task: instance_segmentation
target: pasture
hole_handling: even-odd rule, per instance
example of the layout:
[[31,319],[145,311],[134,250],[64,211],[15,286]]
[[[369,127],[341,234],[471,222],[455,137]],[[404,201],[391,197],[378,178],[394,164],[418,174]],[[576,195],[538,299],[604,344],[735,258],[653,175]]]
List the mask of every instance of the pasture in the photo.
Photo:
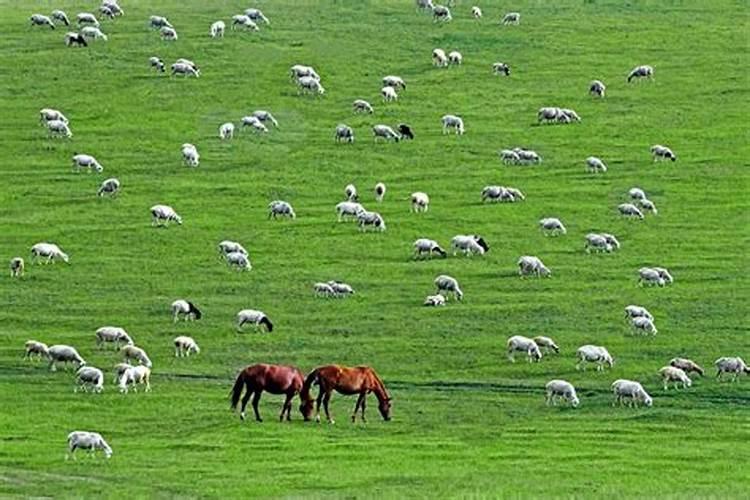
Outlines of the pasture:
[[[228,30],[223,40],[208,37],[209,24],[256,5],[235,1],[121,0],[126,16],[101,23],[110,40],[72,49],[63,44],[64,28],[29,27],[28,16],[61,8],[70,15],[98,8],[98,1],[1,1],[0,76],[0,257],[5,264],[16,255],[28,260],[23,279],[0,278],[0,496],[275,497],[583,497],[617,494],[629,497],[740,497],[750,486],[750,380],[717,383],[711,363],[720,356],[748,356],[748,284],[748,3],[741,1],[517,1],[520,26],[499,26],[498,19],[511,8],[489,0],[458,0],[451,23],[435,23],[409,0],[265,1],[257,4],[272,22],[255,33]],[[370,365],[378,371],[393,396],[393,421],[383,422],[371,397],[367,423],[348,421],[356,398],[333,395],[334,425],[301,421],[296,398],[290,424],[277,421],[283,397],[265,394],[260,406],[266,422],[242,421],[230,411],[227,395],[240,368],[256,362],[294,364],[306,372],[322,364]],[[112,384],[111,368],[121,357],[95,345],[94,330],[105,325],[124,326],[153,361],[152,392],[121,395]],[[50,373],[45,363],[22,360],[27,339],[72,345],[107,377],[104,394],[73,394],[73,370]],[[485,256],[414,261],[411,242],[420,237],[434,238],[445,247],[456,234],[482,234],[491,248]],[[334,208],[348,182],[357,185],[364,206],[382,213],[387,231],[361,234],[354,223],[337,223]],[[64,461],[67,434],[75,429],[100,431],[114,448],[112,459]],[[505,339],[517,335],[554,337],[562,351],[533,364],[506,360]],[[663,392],[657,371],[675,356],[689,357],[708,369],[688,390]],[[232,141],[219,141],[218,127],[258,109],[269,109],[280,123],[265,136],[239,130]],[[621,377],[640,381],[654,398],[653,408],[612,408],[611,382]],[[456,276],[466,296],[441,308],[421,307],[437,274]],[[643,187],[660,210],[642,221],[624,219],[615,210],[633,186]],[[611,371],[575,371],[575,349],[587,343],[607,346],[616,361]],[[575,384],[582,402],[578,408],[544,406],[544,383],[561,377]],[[221,262],[215,245],[224,238],[242,242],[251,254],[253,271],[238,274]],[[288,68],[297,63],[315,66],[327,91],[322,97],[298,96]],[[655,315],[660,331],[655,337],[633,336],[622,314],[626,304],[644,305]],[[168,77],[148,69],[148,57],[157,55],[168,65],[181,56],[200,64],[201,78]],[[72,140],[49,139],[37,116],[44,107],[58,108],[71,120]],[[243,308],[263,309],[274,321],[273,333],[235,332],[234,317]],[[70,264],[30,265],[29,248],[39,241],[57,242],[70,256]],[[397,143],[374,143],[370,126],[408,122],[417,138]],[[541,105],[574,108],[583,121],[564,125],[537,125],[536,112]],[[617,234],[623,248],[611,254],[585,254],[584,235],[593,231]],[[490,184],[518,187],[527,197],[520,203],[481,204],[480,191]],[[533,148],[545,158],[538,166],[507,166],[498,161],[499,148]],[[516,261],[520,255],[538,255],[554,272],[549,279],[518,279]],[[168,305],[177,298],[191,299],[205,312],[200,322],[172,324]],[[676,283],[664,288],[636,286],[638,267],[669,267]],[[314,297],[313,282],[346,280],[358,293],[341,301]],[[151,227],[149,206],[171,204],[184,218],[183,226]],[[381,102],[381,77],[399,74],[408,84],[396,103]],[[180,34],[176,42],[164,42],[146,23],[151,14],[166,15]],[[435,69],[429,56],[434,48],[462,51],[462,66]],[[172,340],[177,334],[193,336],[203,351],[197,356],[174,358]],[[105,168],[101,175],[71,170],[74,153],[94,154]],[[297,220],[267,220],[267,204],[277,198],[292,203]],[[465,136],[441,135],[440,116],[459,113],[467,124]],[[568,235],[545,238],[536,225],[541,217],[560,217]],[[655,66],[655,80],[626,84],[627,72],[639,63]],[[97,198],[96,189],[106,177],[119,177],[123,191],[114,199]],[[198,169],[181,165],[180,144],[196,143],[202,156]],[[432,202],[427,213],[410,214],[408,196],[415,191],[428,192]],[[655,144],[670,145],[678,161],[653,163],[648,149]],[[334,144],[333,129],[343,122],[357,134],[354,144]],[[610,167],[606,174],[586,173],[584,159],[594,154]],[[353,115],[350,103],[364,97],[376,107],[373,115]],[[588,96],[588,83],[597,77],[607,84],[606,99]],[[384,202],[375,204],[371,190],[379,180],[389,186]],[[511,64],[511,77],[493,76],[491,66],[499,60]],[[481,22],[468,15],[474,3],[485,11]]]

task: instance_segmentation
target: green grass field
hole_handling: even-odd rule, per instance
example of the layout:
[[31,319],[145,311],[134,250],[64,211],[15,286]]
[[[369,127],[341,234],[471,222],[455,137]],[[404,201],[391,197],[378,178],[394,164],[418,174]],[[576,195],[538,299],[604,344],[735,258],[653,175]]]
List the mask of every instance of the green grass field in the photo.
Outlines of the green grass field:
[[[238,1],[121,1],[127,16],[102,24],[110,40],[74,50],[63,46],[64,29],[29,28],[31,13],[95,11],[98,2],[1,1],[0,6],[0,259],[27,258],[24,279],[0,278],[0,496],[119,497],[585,497],[615,494],[627,497],[744,497],[750,487],[750,380],[719,384],[710,372],[686,391],[663,391],[656,371],[675,356],[687,356],[708,367],[720,356],[750,356],[748,329],[748,96],[748,4],[744,1],[521,1],[510,4],[477,0],[486,17],[479,23],[469,17],[469,0],[458,0],[452,24],[435,24],[406,0],[268,1],[258,4],[273,23],[256,34],[228,31],[223,41],[210,39],[207,27],[252,5]],[[393,394],[393,421],[382,422],[372,399],[366,425],[348,420],[355,399],[334,395],[335,425],[304,423],[295,408],[291,424],[276,421],[282,398],[265,394],[261,406],[265,423],[242,422],[228,408],[227,394],[239,369],[256,362],[295,364],[305,371],[327,363],[372,365]],[[102,325],[123,325],[154,360],[153,392],[121,395],[110,380],[117,353],[95,348],[94,331]],[[104,394],[73,394],[73,371],[50,373],[45,364],[21,359],[27,339],[75,345],[86,360],[108,374]],[[492,247],[486,257],[412,261],[412,241],[427,236],[447,245],[455,234],[481,233]],[[360,234],[353,223],[336,223],[333,208],[349,182],[357,184],[366,207],[383,213],[387,232]],[[504,342],[511,334],[552,336],[563,350],[537,364],[507,361]],[[65,461],[66,435],[76,429],[100,431],[115,450],[112,459]],[[271,109],[281,126],[264,137],[240,131],[233,141],[219,142],[217,128],[257,109]],[[652,409],[613,408],[609,385],[617,378],[639,379],[655,399]],[[574,351],[584,343],[605,344],[616,360],[612,372],[575,371]],[[645,189],[660,211],[640,222],[622,219],[615,209],[633,185]],[[438,309],[420,307],[441,272],[458,278],[466,300]],[[315,66],[328,92],[322,98],[298,97],[287,71],[296,62]],[[239,240],[249,249],[254,268],[249,274],[230,271],[217,257],[216,244],[223,239]],[[578,387],[582,405],[576,409],[544,406],[544,383],[564,377]],[[263,309],[277,324],[273,334],[235,333],[233,316],[242,308]],[[201,65],[200,79],[169,78],[149,71],[147,59],[156,54],[168,64],[183,56]],[[657,337],[634,337],[622,317],[625,304],[645,305],[656,316]],[[71,121],[73,140],[50,140],[37,120],[42,107],[60,108]],[[29,248],[38,241],[56,242],[71,255],[71,265],[29,266]],[[524,203],[481,205],[478,194],[488,183],[519,187],[528,197]],[[395,144],[374,144],[371,125],[409,122],[417,140]],[[536,110],[543,105],[575,108],[583,122],[565,126],[536,126]],[[521,145],[537,150],[545,159],[539,167],[501,165],[496,150]],[[664,289],[636,287],[637,268],[657,264],[671,269],[676,283]],[[523,254],[539,255],[554,272],[549,280],[520,280],[515,261]],[[611,256],[583,253],[584,234],[611,231],[624,245]],[[359,292],[345,301],[315,298],[312,283],[342,278]],[[206,314],[200,322],[172,324],[168,305],[178,297],[193,300]],[[150,227],[149,206],[170,203],[184,217],[184,225],[161,230]],[[384,105],[378,94],[385,74],[401,75],[409,84],[397,103]],[[180,35],[175,43],[162,42],[145,24],[151,14],[167,15]],[[103,174],[73,173],[69,161],[74,152],[94,154],[106,168]],[[194,336],[203,351],[198,357],[175,359],[171,342],[179,334]],[[463,66],[436,70],[429,57],[434,47],[463,52]],[[298,219],[267,221],[266,205],[276,198],[292,202]],[[545,238],[535,224],[544,216],[559,216],[569,228],[565,237]],[[461,113],[468,129],[463,137],[441,135],[440,116]],[[624,76],[638,63],[655,66],[655,81],[628,85]],[[96,198],[98,183],[112,175],[124,184],[117,199]],[[653,164],[648,147],[659,142],[673,147],[679,161]],[[197,170],[181,166],[180,144],[197,144],[202,162]],[[428,213],[410,214],[407,196],[425,190],[433,200]],[[333,129],[338,122],[352,125],[358,138],[352,146],[333,143]],[[586,174],[583,160],[594,154],[610,165],[605,175]],[[374,116],[352,115],[354,98],[370,99],[376,109]],[[520,27],[500,27],[497,20],[509,9],[523,13]],[[607,83],[607,98],[599,101],[586,93],[594,77]],[[385,201],[376,206],[371,189],[380,180],[389,186]],[[511,78],[493,77],[491,63],[509,62]]]

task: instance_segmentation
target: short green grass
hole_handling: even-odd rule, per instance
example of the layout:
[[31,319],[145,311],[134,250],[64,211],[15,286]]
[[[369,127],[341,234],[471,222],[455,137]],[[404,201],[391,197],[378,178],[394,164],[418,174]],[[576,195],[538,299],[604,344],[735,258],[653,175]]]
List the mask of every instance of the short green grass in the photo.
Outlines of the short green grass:
[[[481,23],[469,19],[470,2],[459,0],[452,24],[435,25],[408,1],[267,1],[259,4],[273,24],[255,34],[228,31],[223,41],[208,38],[209,24],[248,8],[246,2],[122,1],[127,16],[103,25],[111,40],[80,50],[63,47],[63,32],[27,28],[28,15],[61,7],[71,14],[96,8],[93,3],[17,1],[2,4],[0,48],[0,255],[5,262],[43,240],[59,243],[71,256],[71,265],[29,266],[23,280],[0,279],[0,496],[266,497],[271,496],[413,497],[686,496],[742,497],[748,489],[749,382],[717,383],[710,374],[687,391],[663,393],[656,373],[672,356],[686,355],[709,367],[719,355],[750,355],[748,336],[748,4],[743,1],[516,2],[512,5],[476,0],[486,13]],[[383,423],[371,402],[367,424],[347,421],[355,399],[334,396],[335,425],[275,421],[281,398],[263,397],[264,424],[242,423],[228,409],[227,393],[239,368],[255,362],[291,363],[306,371],[326,363],[370,364],[382,375],[394,398],[393,422]],[[153,392],[121,396],[109,382],[117,354],[95,349],[93,331],[104,324],[123,325],[154,360]],[[24,341],[74,344],[89,362],[109,372],[103,395],[73,394],[72,372],[50,373],[43,364],[21,360]],[[390,187],[385,202],[377,206],[389,225],[385,234],[359,234],[353,224],[336,224],[333,209],[348,182],[357,184],[367,207],[376,208],[370,189],[380,180]],[[413,262],[410,243],[423,235],[443,242],[461,233],[481,233],[493,247],[486,257]],[[73,429],[99,430],[115,448],[112,460],[65,462],[65,436]],[[513,334],[554,336],[563,350],[535,365],[505,360],[504,341]],[[216,138],[218,126],[256,109],[270,109],[282,125],[264,138],[245,133],[224,144]],[[638,378],[655,397],[653,409],[612,409],[608,385],[616,378]],[[458,277],[466,294],[465,302],[431,310],[419,306],[440,272]],[[611,373],[575,372],[572,353],[584,342],[606,345],[617,360]],[[614,209],[633,185],[645,189],[661,211],[642,222],[622,220]],[[545,407],[542,387],[551,378],[566,378],[579,387],[582,404],[577,410]],[[654,339],[630,336],[621,313],[628,303],[644,304],[655,314],[660,332]],[[314,64],[328,93],[322,98],[298,97],[287,75],[294,63]],[[201,79],[168,78],[148,72],[147,58],[193,58],[202,68]],[[235,239],[248,246],[255,269],[243,275],[229,270],[216,257],[220,239]],[[73,140],[49,140],[36,120],[41,107],[61,108],[71,120]],[[235,333],[234,313],[248,307],[266,310],[278,327],[272,334]],[[478,194],[487,183],[516,186],[528,195],[523,204],[482,206]],[[418,136],[414,142],[374,145],[368,127],[407,121]],[[503,167],[495,151],[518,144],[534,148],[545,157],[541,167]],[[571,126],[536,126],[535,111],[544,104],[575,108],[584,120]],[[624,247],[613,255],[586,255],[582,236],[593,230],[616,233]],[[637,288],[636,269],[661,264],[671,269],[677,282],[664,290]],[[549,280],[518,280],[514,263],[522,254],[538,254],[554,271]],[[180,296],[192,299],[206,312],[200,323],[171,325],[168,306]],[[314,298],[312,283],[337,278],[353,284],[358,295],[339,301]],[[149,206],[170,203],[184,216],[184,226],[160,230],[149,227]],[[397,104],[383,105],[379,99],[380,78],[389,73],[403,76],[409,85]],[[181,35],[177,43],[164,43],[144,25],[150,14],[167,15]],[[103,175],[73,174],[68,162],[75,151],[95,154],[107,169]],[[170,340],[179,333],[194,336],[204,350],[197,358],[174,359]],[[464,66],[442,70],[431,67],[430,54],[435,46],[464,53]],[[299,213],[296,221],[267,221],[266,204],[277,197],[291,202]],[[568,226],[568,236],[545,239],[535,226],[542,216],[559,216]],[[94,192],[105,175],[119,177],[124,190],[117,200],[96,199]],[[466,120],[466,136],[441,136],[439,118],[457,112]],[[647,148],[656,143],[670,144],[680,158],[675,164],[652,164]],[[655,82],[626,85],[625,74],[638,63],[655,65]],[[179,145],[197,143],[203,158],[198,170],[180,166]],[[427,214],[410,215],[406,196],[421,189],[434,200]],[[355,127],[356,144],[334,145],[332,130],[340,121]],[[606,176],[585,174],[583,159],[600,155],[611,167]],[[371,99],[375,116],[354,116],[349,109],[354,98]],[[609,85],[606,100],[590,99],[586,86],[596,77]],[[493,78],[489,66],[498,59],[512,64],[512,78]],[[519,27],[499,27],[498,18],[512,8],[524,16]]]

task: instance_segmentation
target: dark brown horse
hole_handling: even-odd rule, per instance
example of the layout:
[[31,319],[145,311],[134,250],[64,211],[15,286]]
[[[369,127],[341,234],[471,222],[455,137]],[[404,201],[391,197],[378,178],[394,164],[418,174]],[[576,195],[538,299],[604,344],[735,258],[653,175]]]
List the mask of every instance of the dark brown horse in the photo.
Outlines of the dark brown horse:
[[365,422],[365,408],[366,398],[369,393],[374,393],[379,402],[379,410],[384,420],[390,421],[391,399],[381,379],[373,369],[367,366],[349,367],[334,365],[329,365],[316,368],[306,377],[300,396],[302,402],[300,408],[305,420],[310,420],[313,410],[313,399],[310,393],[311,386],[315,384],[321,387],[316,401],[316,421],[320,422],[320,409],[322,401],[329,424],[334,422],[329,413],[329,401],[334,390],[344,395],[359,395],[352,416],[352,423],[356,420],[357,411],[361,408],[361,420]]
[[285,394],[286,398],[279,419],[283,421],[285,412],[287,420],[291,420],[290,415],[294,396],[299,393],[303,385],[304,374],[294,366],[259,364],[246,367],[238,376],[231,392],[231,408],[236,409],[244,386],[246,390],[242,403],[240,416],[243,421],[245,417],[245,411],[248,401],[252,394],[253,398],[252,404],[257,422],[262,420],[257,407],[264,390],[272,394]]

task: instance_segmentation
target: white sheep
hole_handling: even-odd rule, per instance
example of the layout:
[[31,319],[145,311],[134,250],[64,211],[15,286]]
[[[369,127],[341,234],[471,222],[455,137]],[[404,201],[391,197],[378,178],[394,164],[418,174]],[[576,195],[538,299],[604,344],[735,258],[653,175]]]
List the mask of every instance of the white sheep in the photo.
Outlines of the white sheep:
[[334,140],[337,142],[346,142],[350,144],[354,142],[354,133],[352,128],[344,124],[340,124],[335,127]]
[[604,83],[599,80],[593,80],[589,86],[589,93],[598,97],[603,98],[605,97],[606,87]]
[[654,336],[658,333],[658,331],[652,319],[646,317],[640,316],[631,319],[631,325],[635,332],[647,334]]
[[551,337],[543,336],[536,336],[532,338],[536,344],[541,348],[546,355],[551,351],[557,353],[561,352],[558,346]]
[[171,76],[179,75],[183,75],[185,77],[192,76],[197,78],[200,77],[200,71],[195,66],[181,62],[177,62],[171,65]]
[[234,30],[238,26],[243,27],[248,30],[253,31],[259,31],[259,27],[249,16],[242,14],[232,16],[232,29]]
[[415,192],[411,194],[411,206],[410,211],[417,212],[424,212],[428,211],[430,202],[429,196],[423,192]]
[[432,53],[432,57],[433,65],[437,67],[448,67],[448,58],[444,50],[439,48],[435,48]]
[[102,16],[106,17],[110,19],[114,19],[116,15],[110,7],[111,6],[105,5],[107,4],[103,4],[99,7],[99,11],[102,15]]
[[258,9],[254,8],[246,9],[244,13],[254,21],[260,21],[267,25],[270,25],[270,20]]
[[631,319],[631,320],[638,317],[643,317],[652,320],[654,319],[653,315],[644,307],[635,305],[629,305],[625,307],[625,317]]
[[452,52],[448,53],[448,58],[449,64],[459,65],[463,64],[462,63],[463,58],[461,53],[457,51],[450,51]]
[[497,62],[492,65],[494,75],[499,75],[510,76],[511,72],[510,66],[506,63],[501,62]]
[[618,250],[619,250],[621,246],[619,240],[613,235],[609,233],[601,233],[600,235],[606,239],[607,243],[611,245],[613,249]]
[[320,81],[311,76],[302,76],[297,82],[297,84],[301,93],[308,93],[322,95],[325,93],[325,88],[321,85]]
[[91,455],[98,449],[102,450],[107,458],[109,458],[113,455],[113,450],[100,434],[95,432],[81,431],[74,431],[67,436],[68,452],[66,455],[66,460],[71,458],[75,459],[75,451],[78,449],[83,449],[90,450]]
[[248,126],[257,133],[268,133],[268,129],[265,125],[261,120],[254,116],[250,115],[251,116],[245,116],[241,118],[241,121],[243,129]]
[[668,383],[673,381],[675,390],[681,384],[684,390],[692,386],[692,381],[686,373],[681,369],[670,365],[663,367],[659,370],[663,383],[665,392],[668,388]]
[[339,297],[343,297],[349,295],[355,295],[355,290],[349,284],[335,280],[331,280],[326,283],[330,286],[334,293],[334,296]]
[[84,392],[88,392],[88,388],[91,387],[94,392],[99,393],[103,392],[104,380],[104,373],[99,369],[88,366],[81,366],[76,373],[76,380],[77,384],[74,389],[74,393],[78,393],[78,389],[82,389]]
[[639,275],[638,283],[640,286],[649,285],[657,285],[660,287],[667,285],[665,280],[656,269],[652,268],[644,267],[639,269],[638,273]]
[[584,248],[587,253],[590,253],[592,250],[596,252],[603,251],[608,253],[613,251],[613,247],[607,240],[603,235],[595,233],[590,233],[585,236],[585,244]]
[[650,212],[655,215],[659,214],[658,213],[657,207],[655,205],[652,201],[644,198],[639,200],[638,199],[638,203],[643,210],[649,212]]
[[232,139],[234,136],[235,126],[232,122],[227,122],[222,124],[219,128],[219,139],[225,140]]
[[532,256],[521,256],[517,262],[519,269],[519,274],[521,277],[530,275],[534,275],[538,277],[549,277],[552,273],[550,269],[546,267],[538,257]]
[[419,238],[413,243],[414,251],[414,257],[419,258],[425,255],[429,258],[434,254],[436,254],[442,257],[446,257],[447,254],[443,248],[434,240],[426,238]]
[[337,218],[338,222],[342,222],[347,218],[352,218],[356,219],[359,213],[365,211],[364,207],[360,203],[348,201],[344,201],[337,204],[335,208],[337,214]]
[[50,358],[48,353],[49,349],[47,345],[41,342],[30,340],[25,343],[25,348],[24,359],[32,359],[35,355],[37,359]]
[[113,343],[118,350],[120,347],[120,343],[123,342],[128,345],[133,345],[134,343],[129,334],[122,327],[105,326],[96,330],[95,334],[96,338],[97,346],[100,346],[104,343]]
[[48,108],[44,108],[40,110],[40,124],[46,124],[46,122],[58,120],[68,125],[69,121],[62,112],[56,109]]
[[558,122],[561,116],[564,116],[559,108],[555,107],[543,107],[539,109],[537,114],[538,122],[543,122],[547,123],[552,122]]
[[385,139],[387,141],[393,140],[398,143],[402,137],[396,132],[389,126],[381,124],[377,124],[372,127],[374,138],[376,142],[381,138]]
[[557,236],[561,234],[564,235],[567,231],[560,219],[552,217],[548,217],[540,220],[539,223],[540,228],[545,236]]
[[506,196],[507,191],[506,191],[505,187],[492,185],[493,186],[486,186],[482,189],[481,196],[481,201],[484,202],[488,201],[493,202],[498,202],[503,201],[503,197]]
[[646,199],[647,197],[646,193],[641,189],[637,187],[636,187],[629,189],[628,194],[632,199],[637,200]]
[[476,6],[472,6],[471,10],[471,14],[473,18],[478,20],[482,18],[482,11],[480,7]]
[[355,113],[366,112],[364,113],[373,114],[374,110],[372,106],[368,101],[360,99],[356,99],[353,103],[353,109]]
[[624,401],[625,404],[636,408],[640,402],[644,403],[647,407],[651,407],[653,403],[652,399],[645,390],[640,383],[630,380],[621,379],[614,381],[611,387],[615,396],[615,401],[613,405],[618,404],[622,405]]
[[520,164],[521,160],[520,155],[516,152],[512,150],[507,149],[503,149],[497,152],[501,160],[505,164]]
[[653,79],[654,70],[652,66],[648,65],[641,65],[632,69],[627,78],[627,82],[630,83],[633,79],[637,79],[639,81],[643,78]]
[[483,255],[489,251],[489,246],[481,236],[477,235],[455,235],[451,241],[451,247],[453,255],[456,255],[460,250],[465,256],[474,255]]
[[231,267],[235,267],[239,271],[248,271],[252,270],[252,266],[247,254],[239,252],[230,252],[225,255],[226,260],[227,264]]
[[514,356],[515,352],[522,352],[526,353],[528,362],[539,362],[543,356],[539,347],[533,339],[518,335],[510,337],[507,341],[507,352],[508,358],[511,362],[515,362],[515,358]]
[[149,27],[158,29],[160,28],[165,27],[173,28],[172,24],[168,21],[166,17],[158,16],[150,16],[149,21]]
[[96,18],[94,14],[86,12],[82,12],[77,15],[76,18],[77,23],[79,26],[83,24],[88,24],[94,27],[99,27],[100,25],[99,21]]
[[578,406],[580,402],[575,389],[572,384],[564,380],[555,379],[547,383],[545,387],[546,389],[546,396],[545,400],[547,405],[556,405],[556,400],[560,398],[571,404],[574,408]]
[[313,285],[314,294],[318,296],[329,297],[335,297],[335,292],[332,287],[332,286],[327,283],[319,282]]
[[732,382],[736,381],[739,375],[743,373],[750,374],[750,368],[741,357],[721,357],[715,361],[714,366],[716,367],[717,371],[716,377],[721,380],[725,373],[732,373]]
[[123,357],[126,362],[130,362],[132,360],[136,360],[142,365],[151,369],[152,363],[149,357],[145,351],[141,348],[134,345],[129,344],[120,349],[120,353]]
[[31,26],[48,26],[54,30],[55,26],[51,19],[48,16],[40,14],[33,14],[30,18],[30,22]]
[[46,122],[47,131],[50,136],[62,137],[71,138],[73,134],[72,133],[67,123],[60,120],[51,120]]
[[150,211],[152,218],[152,226],[160,226],[167,227],[170,221],[174,221],[181,226],[183,219],[172,207],[167,205],[158,204],[151,207]]
[[244,246],[237,242],[228,240],[223,240],[218,244],[218,248],[221,255],[224,256],[228,255],[230,253],[241,253],[248,256],[248,253]]
[[398,95],[396,91],[392,86],[386,86],[381,89],[381,93],[384,102],[390,102],[398,100]]
[[591,362],[597,365],[597,371],[602,371],[605,364],[612,368],[614,364],[613,358],[605,347],[592,345],[583,345],[577,349],[576,354],[577,362],[575,366],[577,371],[582,368],[585,372],[585,363]]
[[254,325],[257,330],[261,325],[265,326],[268,333],[273,331],[274,326],[266,314],[261,311],[250,309],[246,309],[240,311],[237,315],[237,331],[241,333],[243,325],[248,324]]
[[222,19],[211,24],[210,29],[210,36],[213,38],[223,38],[225,33],[226,25]]
[[173,343],[175,347],[175,357],[189,357],[192,353],[196,354],[200,354],[200,349],[194,339],[188,336],[179,336],[173,339]]
[[99,27],[91,26],[85,26],[80,29],[80,33],[83,37],[90,38],[95,40],[99,40],[108,41],[107,35],[102,32]]
[[666,284],[671,284],[675,281],[669,271],[665,268],[659,267],[653,267],[654,270],[658,272],[660,277],[664,280]]
[[462,300],[464,295],[456,279],[447,275],[440,275],[435,278],[434,283],[437,289],[437,293],[443,295],[450,293],[459,301]]
[[621,215],[632,218],[637,218],[643,220],[645,217],[641,210],[633,204],[629,203],[624,203],[617,206],[618,210]]
[[659,160],[667,160],[676,161],[676,156],[671,149],[665,146],[656,144],[650,148],[651,153],[655,162]]
[[51,19],[59,21],[66,26],[69,26],[70,24],[67,14],[64,11],[60,10],[53,10],[51,13]]
[[88,46],[88,43],[83,35],[76,32],[67,32],[64,37],[65,45],[69,47],[75,45],[79,47],[84,47]]
[[202,312],[192,302],[182,299],[177,299],[169,306],[173,317],[173,323],[177,323],[180,317],[183,317],[185,321],[201,320],[202,316]]
[[594,173],[601,172],[607,172],[608,169],[605,163],[601,159],[591,156],[586,159],[587,170]]
[[442,128],[443,134],[449,133],[452,128],[456,135],[463,135],[465,131],[463,119],[458,116],[448,114],[450,115],[445,115],[441,118]]
[[149,365],[139,365],[137,366],[133,366],[124,371],[119,380],[119,389],[121,393],[128,393],[130,388],[132,388],[134,392],[137,392],[137,385],[141,384],[145,385],[145,392],[151,392],[150,380],[151,370]]
[[513,149],[513,152],[517,154],[519,159],[519,163],[524,165],[533,164],[542,164],[542,158],[537,152],[517,147]]
[[87,154],[75,154],[72,158],[72,164],[75,170],[82,169],[88,169],[89,172],[96,171],[94,172],[100,173],[104,170],[103,166],[99,163],[95,157]]
[[444,22],[448,22],[452,20],[451,10],[447,6],[439,5],[435,5],[432,9],[434,22],[440,21]]
[[388,75],[383,77],[382,81],[384,86],[389,86],[395,88],[399,88],[405,91],[406,87],[406,83],[401,77],[393,75]]
[[86,364],[85,360],[81,357],[75,348],[67,345],[53,345],[47,350],[47,355],[50,362],[49,367],[51,371],[57,371],[57,363],[62,363],[65,367],[69,363],[74,363],[77,369]]
[[363,210],[357,213],[357,218],[359,230],[365,232],[370,226],[374,231],[382,232],[386,230],[386,225],[381,215],[377,212],[374,212]]
[[669,365],[678,368],[682,370],[686,373],[690,373],[692,372],[697,373],[701,376],[704,376],[705,372],[703,368],[692,360],[678,357],[670,360]]
[[386,186],[383,182],[378,182],[375,186],[374,190],[376,203],[377,202],[382,202],[384,197],[386,193]]
[[21,277],[24,275],[25,267],[25,263],[23,258],[19,257],[14,257],[10,262],[10,277]]
[[121,186],[120,181],[116,178],[109,178],[102,182],[100,186],[97,191],[97,196],[101,196],[108,195],[115,196],[120,190]]
[[290,78],[298,80],[303,77],[310,77],[314,79],[319,81],[320,77],[313,67],[304,65],[297,64],[290,68]]
[[268,204],[269,213],[268,218],[272,218],[276,219],[278,216],[287,217],[294,219],[296,218],[296,214],[292,207],[288,202],[280,200],[275,200]]
[[504,15],[501,22],[505,25],[519,25],[521,16],[519,12],[509,12]]
[[439,294],[434,295],[430,295],[426,297],[423,303],[424,306],[435,307],[445,306],[446,300],[444,296]]
[[560,114],[558,117],[558,121],[563,123],[580,122],[581,118],[574,110],[566,108],[559,108],[558,110]]
[[171,27],[165,26],[159,30],[161,39],[167,41],[175,41],[178,39],[178,35],[175,29]]
[[59,259],[69,264],[69,257],[66,253],[62,251],[58,245],[44,242],[40,242],[31,247],[32,264],[38,262],[41,258],[43,263],[47,264],[55,261]]
[[278,128],[279,125],[273,114],[266,110],[256,110],[251,114],[260,121],[264,123],[271,123],[274,127]]

